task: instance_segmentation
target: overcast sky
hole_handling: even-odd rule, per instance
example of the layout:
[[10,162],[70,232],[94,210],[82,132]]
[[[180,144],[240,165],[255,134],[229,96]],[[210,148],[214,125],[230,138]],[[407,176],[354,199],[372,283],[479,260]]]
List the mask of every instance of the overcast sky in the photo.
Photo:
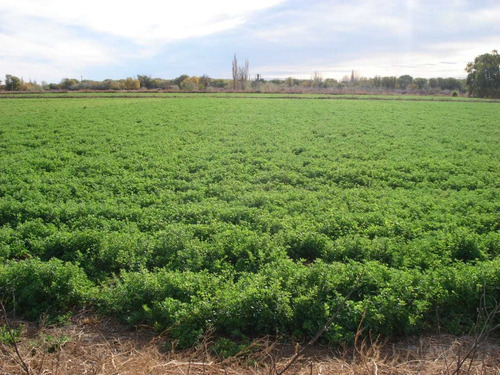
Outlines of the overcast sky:
[[415,77],[465,77],[464,66],[478,55],[500,48],[500,0],[490,0],[279,0],[180,0],[174,1],[162,0],[0,0],[0,79],[9,74],[39,81],[58,82],[64,77],[102,80],[108,78],[117,79],[142,74],[165,78],[173,78],[182,74],[229,78],[231,74],[231,61],[235,52],[240,61],[249,60],[251,74],[260,74],[265,78],[295,77],[308,79],[315,70],[327,77],[339,79],[354,68],[363,76],[409,74]]

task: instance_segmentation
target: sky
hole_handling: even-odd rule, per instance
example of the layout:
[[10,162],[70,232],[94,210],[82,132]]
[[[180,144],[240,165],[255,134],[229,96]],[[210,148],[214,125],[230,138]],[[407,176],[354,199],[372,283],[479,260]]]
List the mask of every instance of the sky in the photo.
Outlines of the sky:
[[168,0],[0,0],[0,80],[8,73],[29,80],[58,82],[64,77],[97,80],[133,77],[139,74],[170,79],[183,74],[199,76],[205,74],[215,78],[231,78],[231,61],[236,53],[239,62],[249,61],[251,77],[259,73],[264,79],[293,77],[308,79],[317,71],[325,78],[340,79],[355,69],[363,77],[411,75],[415,77],[465,77],[464,66],[478,55],[500,49],[500,2],[487,0],[251,0],[172,1]]

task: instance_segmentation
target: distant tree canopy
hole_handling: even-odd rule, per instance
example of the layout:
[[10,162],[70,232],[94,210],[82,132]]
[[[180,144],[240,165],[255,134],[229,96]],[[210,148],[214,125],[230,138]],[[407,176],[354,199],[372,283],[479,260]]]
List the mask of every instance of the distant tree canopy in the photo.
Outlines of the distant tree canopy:
[[130,77],[126,78],[128,79],[123,80],[122,85],[124,90],[138,90],[140,87],[140,82],[138,79],[134,79]]
[[204,74],[199,79],[199,89],[204,90],[205,90],[210,87],[211,83],[211,79],[208,75]]
[[381,80],[381,86],[387,89],[392,89],[396,88],[397,78],[393,76],[389,76],[391,77],[382,77]]
[[468,74],[467,79],[467,84],[470,97],[471,96],[477,97],[500,98],[500,57],[497,51],[493,50],[491,54],[487,53],[476,57],[474,61],[467,64],[465,71],[466,70]]
[[417,88],[421,90],[425,88],[426,83],[428,82],[427,79],[423,78],[415,78],[413,81],[413,82],[417,87]]
[[60,88],[62,89],[69,90],[73,88],[73,86],[78,84],[80,82],[76,79],[66,78],[63,78],[60,83]]
[[15,76],[8,74],[5,77],[5,90],[8,91],[18,91],[21,89],[22,81],[21,79]]
[[228,89],[226,88],[230,87],[230,81],[222,79],[212,79],[210,83],[211,87],[223,89]]
[[309,91],[320,90],[324,91],[331,90],[341,91],[346,90],[350,92],[354,90],[364,92],[395,92],[402,93],[407,92],[425,94],[443,94],[448,95],[456,89],[456,94],[464,92],[465,80],[453,78],[414,78],[408,74],[399,77],[391,76],[376,76],[372,78],[364,77],[354,70],[340,81],[332,78],[323,78],[322,73],[318,71],[314,71],[309,79],[300,79],[291,77],[265,80],[259,73],[254,80],[250,81],[248,61],[242,67],[233,59],[234,76],[230,79],[215,79],[206,75],[198,76],[190,76],[183,74],[173,79],[153,78],[149,75],[139,75],[135,78],[115,79],[107,79],[99,81],[70,78],[64,78],[57,83],[42,82],[41,85],[31,81],[26,82],[21,78],[8,74],[5,78],[4,84],[0,86],[0,90],[21,91],[64,90],[72,91],[81,90],[97,91],[102,90],[169,90],[200,91],[251,90],[261,92],[274,92],[285,91],[292,92],[304,90]]
[[144,75],[137,75],[137,78],[140,83],[140,88],[143,88],[150,89],[154,88],[154,81],[150,76]]
[[180,87],[182,83],[185,79],[189,78],[189,76],[185,74],[182,74],[173,80],[173,83],[178,86]]
[[181,82],[180,87],[182,90],[187,91],[194,91],[198,89],[199,87],[199,78],[195,77],[187,77]]
[[404,76],[400,76],[397,80],[397,83],[399,87],[399,88],[404,89],[408,88],[413,81],[413,77],[409,75],[402,75]]

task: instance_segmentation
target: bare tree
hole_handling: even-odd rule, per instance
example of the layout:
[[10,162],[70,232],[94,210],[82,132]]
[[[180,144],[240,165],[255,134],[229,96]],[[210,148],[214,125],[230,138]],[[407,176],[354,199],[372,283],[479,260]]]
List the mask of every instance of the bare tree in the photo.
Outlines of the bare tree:
[[354,70],[352,70],[351,74],[350,83],[353,84],[354,84],[360,80],[360,76],[358,72]]
[[321,73],[317,71],[314,71],[314,72],[311,79],[313,88],[314,87],[321,87],[323,81],[323,77]]
[[244,91],[246,83],[249,79],[249,63],[247,59],[244,66],[238,66],[237,58],[235,53],[232,63],[232,75],[233,79],[232,84],[232,89],[235,90],[239,89]]
[[211,78],[208,75],[204,74],[199,79],[199,85],[200,89],[205,90],[209,87],[210,87],[211,82]]
[[233,77],[232,85],[232,89],[235,90],[237,89],[238,77],[238,64],[236,55],[235,53],[232,63],[232,79]]
[[239,88],[240,90],[244,90],[246,86],[246,82],[248,81],[249,77],[249,64],[248,60],[245,60],[245,65],[242,67],[238,67],[238,74]]

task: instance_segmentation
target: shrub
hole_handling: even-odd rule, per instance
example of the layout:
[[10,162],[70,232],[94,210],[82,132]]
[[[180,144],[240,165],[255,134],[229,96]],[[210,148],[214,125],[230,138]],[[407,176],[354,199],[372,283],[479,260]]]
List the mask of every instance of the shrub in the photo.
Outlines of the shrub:
[[7,307],[15,309],[17,313],[29,319],[37,319],[44,315],[55,318],[63,315],[75,308],[81,307],[92,300],[95,292],[93,285],[87,278],[82,269],[73,264],[63,262],[57,259],[52,259],[46,262],[35,259],[17,262],[8,262],[0,267],[0,299],[4,301]]

